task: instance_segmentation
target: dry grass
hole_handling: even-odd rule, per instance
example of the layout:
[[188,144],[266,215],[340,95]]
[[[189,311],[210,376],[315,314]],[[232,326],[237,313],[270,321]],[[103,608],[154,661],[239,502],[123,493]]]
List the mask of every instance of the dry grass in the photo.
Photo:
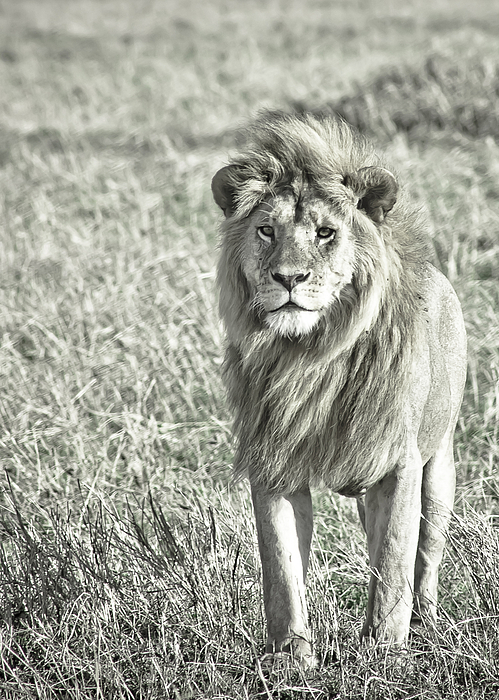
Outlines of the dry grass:
[[[395,655],[382,648],[358,648],[359,619],[365,602],[366,568],[358,532],[352,542],[353,526],[337,513],[328,530],[326,516],[320,512],[321,526],[310,578],[311,611],[321,668],[314,676],[304,677],[286,670],[264,673],[258,661],[258,642],[263,628],[258,560],[247,502],[234,512],[225,497],[212,509],[192,505],[181,520],[169,518],[152,502],[119,514],[103,503],[87,507],[76,524],[65,512],[38,510],[36,524],[27,521],[13,499],[4,513],[3,526],[5,540],[0,559],[3,586],[1,687],[5,698],[29,697],[50,698],[300,697],[305,692],[315,697],[360,698],[495,698],[499,689],[499,617],[497,612],[499,545],[497,533],[475,512],[455,520],[451,540],[451,552],[444,568],[447,591],[444,616],[437,630],[415,634],[405,655]],[[333,531],[340,539],[323,549]]]
[[[497,485],[499,356],[498,209],[499,182],[497,12],[493,2],[438,1],[417,8],[410,4],[301,2],[208,3],[112,0],[22,0],[0,6],[0,203],[1,214],[0,477],[0,695],[8,700],[118,698],[417,698],[495,699],[499,691]],[[263,633],[259,565],[246,486],[230,486],[231,440],[219,371],[222,348],[213,284],[218,215],[209,191],[210,178],[235,143],[239,126],[260,108],[304,108],[341,110],[381,144],[412,196],[428,210],[436,261],[452,281],[463,303],[469,337],[469,377],[456,442],[459,475],[458,512],[442,576],[440,627],[414,637],[406,657],[393,659],[380,649],[358,649],[357,638],[366,598],[367,565],[364,540],[350,502],[330,494],[316,494],[316,533],[310,582],[311,614],[321,666],[316,677],[266,676],[257,664]]]

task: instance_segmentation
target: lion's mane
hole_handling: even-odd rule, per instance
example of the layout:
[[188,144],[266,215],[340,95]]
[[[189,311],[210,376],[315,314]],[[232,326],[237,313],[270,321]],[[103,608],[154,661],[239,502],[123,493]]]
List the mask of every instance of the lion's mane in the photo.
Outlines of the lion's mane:
[[424,262],[428,255],[419,214],[399,201],[382,223],[375,223],[353,207],[351,225],[359,240],[354,278],[309,335],[288,340],[263,326],[242,270],[243,240],[246,218],[265,197],[275,193],[302,175],[325,197],[354,197],[358,171],[379,162],[371,147],[344,122],[326,118],[273,114],[259,119],[248,131],[248,146],[234,160],[235,210],[222,226],[222,239],[217,278],[220,292],[220,311],[227,330],[227,347],[223,371],[234,418],[236,440],[235,475],[250,474],[251,480],[277,492],[290,492],[318,482],[346,495],[357,495],[375,483],[396,464],[404,438],[412,357],[420,351],[424,328]]

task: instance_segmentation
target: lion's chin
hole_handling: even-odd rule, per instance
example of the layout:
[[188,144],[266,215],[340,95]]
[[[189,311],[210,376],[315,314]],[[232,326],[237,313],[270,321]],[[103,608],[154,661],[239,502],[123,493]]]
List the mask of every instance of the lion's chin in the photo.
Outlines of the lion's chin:
[[286,337],[294,337],[307,335],[315,328],[319,321],[320,315],[318,311],[311,311],[300,309],[283,308],[272,312],[268,313],[265,319],[266,325],[277,334]]

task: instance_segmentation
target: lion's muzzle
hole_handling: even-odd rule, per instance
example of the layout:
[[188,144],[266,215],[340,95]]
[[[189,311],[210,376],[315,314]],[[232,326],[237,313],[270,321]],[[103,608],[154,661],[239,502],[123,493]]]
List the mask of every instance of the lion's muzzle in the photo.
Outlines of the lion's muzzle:
[[271,276],[276,282],[280,284],[289,292],[290,292],[299,284],[306,281],[310,278],[311,272],[303,273],[298,273],[290,275],[288,274],[282,274],[278,272],[271,272]]

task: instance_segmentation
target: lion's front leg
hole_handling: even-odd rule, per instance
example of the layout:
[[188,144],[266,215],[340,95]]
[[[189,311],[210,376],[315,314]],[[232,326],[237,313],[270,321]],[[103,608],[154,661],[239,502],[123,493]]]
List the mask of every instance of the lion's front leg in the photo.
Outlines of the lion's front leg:
[[421,512],[421,486],[422,472],[421,459],[418,452],[405,468],[400,468],[384,478],[367,492],[365,500],[365,522],[368,541],[370,564],[372,570],[370,583],[367,616],[362,635],[364,637],[372,636],[397,645],[403,645],[406,641],[409,631],[412,609],[414,586],[414,570],[418,541]]
[[259,488],[252,487],[252,494],[263,574],[264,601],[268,628],[268,635],[266,649],[267,653],[288,652],[303,668],[312,667],[315,662],[312,654],[305,598],[305,581],[308,564],[313,524],[312,506],[310,493],[308,489],[288,495],[273,495]]

